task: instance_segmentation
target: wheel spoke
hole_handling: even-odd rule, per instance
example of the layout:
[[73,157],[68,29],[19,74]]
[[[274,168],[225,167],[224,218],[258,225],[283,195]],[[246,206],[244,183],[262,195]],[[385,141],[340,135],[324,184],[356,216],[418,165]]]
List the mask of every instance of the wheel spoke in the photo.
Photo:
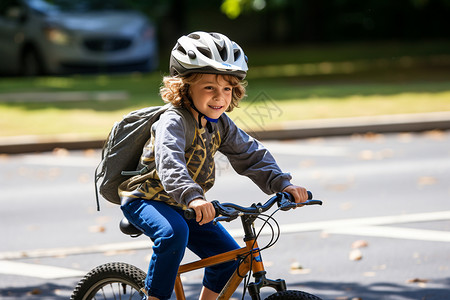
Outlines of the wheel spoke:
[[90,300],[95,299],[102,300],[139,300],[141,299],[139,291],[143,287],[143,283],[146,276],[145,272],[131,265],[123,263],[109,263],[97,267],[88,273],[80,282],[74,290],[71,299],[74,300]]

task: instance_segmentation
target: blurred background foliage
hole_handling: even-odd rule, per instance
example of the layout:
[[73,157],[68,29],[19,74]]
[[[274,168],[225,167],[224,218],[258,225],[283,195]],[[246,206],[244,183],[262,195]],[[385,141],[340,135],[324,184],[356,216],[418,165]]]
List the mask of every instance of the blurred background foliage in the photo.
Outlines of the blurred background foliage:
[[[303,63],[325,61],[339,61],[351,59],[372,59],[382,57],[445,55],[450,54],[450,0],[326,0],[177,0],[125,0],[131,6],[146,13],[157,25],[160,48],[160,70],[166,71],[170,50],[179,36],[198,30],[221,32],[231,37],[245,49],[250,59],[250,66],[272,64]],[[338,50],[325,53],[319,47],[327,47]],[[266,55],[275,51],[275,55]]]
[[450,0],[335,0],[209,0],[125,0],[132,6],[144,12],[152,18],[158,25],[162,45],[171,45],[176,38],[193,30],[205,29],[229,34],[239,41],[243,41],[247,44],[283,43],[284,44],[320,42],[353,41],[396,40],[448,39],[450,31],[450,23],[448,17],[450,10]]

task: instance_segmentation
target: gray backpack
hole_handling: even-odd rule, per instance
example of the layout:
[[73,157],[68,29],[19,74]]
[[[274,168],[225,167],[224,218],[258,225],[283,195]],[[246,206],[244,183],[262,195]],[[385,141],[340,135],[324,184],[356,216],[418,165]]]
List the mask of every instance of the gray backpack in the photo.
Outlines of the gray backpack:
[[[194,121],[186,109],[173,107],[170,103],[163,106],[157,106],[144,108],[131,112],[120,121],[114,124],[102,149],[102,159],[95,171],[95,186],[97,205],[97,210],[100,210],[98,192],[108,201],[120,205],[120,198],[118,194],[118,186],[130,176],[144,174],[149,171],[145,168],[141,170],[136,170],[145,144],[151,136],[151,128],[154,122],[156,122],[163,113],[170,109],[181,115],[186,129],[194,125]],[[186,147],[191,146],[194,138],[194,132],[191,130],[186,130],[186,141],[191,141],[191,143],[186,142]],[[99,186],[98,181],[101,181]]]

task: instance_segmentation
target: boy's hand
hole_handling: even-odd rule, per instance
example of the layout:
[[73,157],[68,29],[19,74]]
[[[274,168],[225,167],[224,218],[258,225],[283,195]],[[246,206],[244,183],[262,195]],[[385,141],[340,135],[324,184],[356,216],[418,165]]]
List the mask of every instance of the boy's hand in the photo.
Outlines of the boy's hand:
[[287,186],[283,191],[283,192],[287,192],[291,194],[294,197],[295,203],[302,203],[307,201],[308,200],[308,196],[307,189],[304,188],[299,186],[293,185],[289,185],[291,186]]
[[215,215],[215,210],[212,204],[203,199],[199,198],[194,200],[189,203],[188,207],[194,209],[194,210],[196,214],[196,221],[201,225],[211,222],[214,219]]

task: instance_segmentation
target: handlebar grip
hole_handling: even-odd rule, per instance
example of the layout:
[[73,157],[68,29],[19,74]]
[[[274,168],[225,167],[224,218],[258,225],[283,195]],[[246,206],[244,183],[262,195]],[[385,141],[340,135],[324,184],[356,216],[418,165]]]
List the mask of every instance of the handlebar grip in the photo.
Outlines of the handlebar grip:
[[[288,199],[292,202],[294,202],[294,196],[292,194],[285,192],[284,191],[284,195],[287,196]],[[307,190],[308,199],[306,200],[311,200],[313,199],[313,195],[312,192],[308,191]]]
[[322,201],[320,200],[307,200],[309,201],[305,202],[305,205],[322,205]]
[[196,218],[196,214],[194,209],[190,208],[189,208],[184,211],[184,217],[189,220],[194,219]]

